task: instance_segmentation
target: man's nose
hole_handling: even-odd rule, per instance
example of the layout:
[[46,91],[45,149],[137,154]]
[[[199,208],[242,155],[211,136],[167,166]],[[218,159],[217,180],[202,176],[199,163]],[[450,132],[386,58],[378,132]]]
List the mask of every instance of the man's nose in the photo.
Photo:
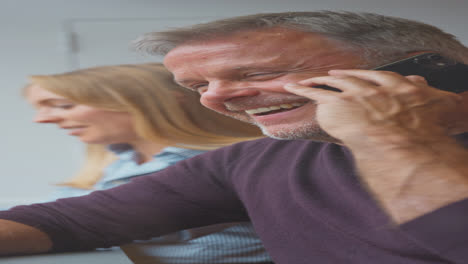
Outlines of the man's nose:
[[253,87],[248,85],[248,83],[239,82],[221,81],[213,81],[205,88],[200,91],[201,97],[201,101],[210,102],[224,102],[239,97],[254,96],[258,94],[258,90]]

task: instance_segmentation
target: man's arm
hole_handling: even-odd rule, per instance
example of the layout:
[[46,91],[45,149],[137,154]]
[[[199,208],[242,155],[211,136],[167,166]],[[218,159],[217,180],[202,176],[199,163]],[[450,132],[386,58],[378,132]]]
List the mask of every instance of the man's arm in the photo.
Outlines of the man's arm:
[[[226,176],[222,174],[226,163],[232,160],[228,150],[216,150],[180,162],[161,171],[133,180],[129,183],[107,190],[94,192],[84,196],[61,199],[54,202],[14,207],[6,211],[0,211],[0,219],[8,220],[28,225],[22,227],[32,226],[34,237],[28,237],[28,232],[21,233],[20,229],[10,229],[18,231],[8,233],[9,227],[0,227],[8,236],[0,238],[0,243],[11,241],[4,252],[11,253],[10,249],[17,253],[43,252],[49,250],[56,252],[83,250],[116,246],[132,242],[134,240],[144,240],[184,229],[221,223],[245,221],[249,219],[234,191],[230,191],[230,183],[224,181]],[[35,246],[35,236],[48,240]],[[41,230],[43,234],[34,228]]]
[[[428,86],[424,80],[416,76],[404,77],[395,73],[359,70],[331,71],[332,76],[312,78],[300,83],[306,86],[286,87],[290,91],[318,101],[317,119],[322,128],[350,148],[355,158],[361,178],[383,207],[396,223],[403,223],[456,201],[468,198],[468,151],[458,144],[448,134],[448,129],[468,121],[462,119],[450,124],[445,122],[458,113],[460,97],[455,94],[444,92]],[[309,88],[319,84],[339,88],[343,93]]]
[[52,247],[52,242],[46,234],[35,228],[30,226],[15,222],[7,220],[0,220],[0,255],[27,254],[39,253],[43,253],[49,251]]
[[359,170],[359,174],[375,197],[398,224],[406,222],[454,202],[468,198],[468,152],[451,138],[441,136],[430,141],[408,141],[398,145],[394,143],[381,144],[377,147],[357,145],[351,148]]

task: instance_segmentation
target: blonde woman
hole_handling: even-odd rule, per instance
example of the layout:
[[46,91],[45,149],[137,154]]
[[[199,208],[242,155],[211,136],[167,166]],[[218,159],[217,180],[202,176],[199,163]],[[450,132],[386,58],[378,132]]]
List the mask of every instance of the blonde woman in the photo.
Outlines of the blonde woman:
[[[85,164],[75,177],[61,184],[53,198],[60,198],[84,195],[96,190],[111,188],[129,181],[134,178],[163,169],[179,161],[219,147],[260,137],[261,133],[256,127],[221,115],[200,105],[198,95],[174,84],[170,73],[159,63],[148,64],[95,67],[61,74],[30,76],[30,83],[25,90],[25,95],[28,100],[37,110],[34,122],[43,123],[53,123],[87,144],[87,158]],[[235,223],[226,225],[219,225],[183,231],[146,241],[140,241],[121,247],[135,263],[270,263],[270,259],[249,223]]]

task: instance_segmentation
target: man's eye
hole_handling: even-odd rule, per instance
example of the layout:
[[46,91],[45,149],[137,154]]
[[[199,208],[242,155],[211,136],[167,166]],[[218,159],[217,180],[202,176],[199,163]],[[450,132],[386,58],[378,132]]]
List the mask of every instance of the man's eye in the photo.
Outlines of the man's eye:
[[201,88],[205,87],[209,84],[205,83],[198,83],[200,84],[196,84],[190,85],[190,87],[189,88],[195,91],[196,91]]
[[265,77],[269,77],[276,76],[280,74],[279,72],[253,72],[255,73],[251,73],[245,74],[245,78],[253,78],[260,77],[258,78]]

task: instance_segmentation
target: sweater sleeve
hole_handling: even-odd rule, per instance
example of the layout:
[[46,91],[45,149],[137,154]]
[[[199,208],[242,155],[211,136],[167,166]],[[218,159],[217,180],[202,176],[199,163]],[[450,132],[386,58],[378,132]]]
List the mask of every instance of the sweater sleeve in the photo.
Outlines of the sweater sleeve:
[[468,198],[467,199],[451,204],[401,225],[401,230],[408,234],[413,241],[421,246],[429,249],[445,259],[451,260],[451,263],[465,263],[468,259]]
[[242,205],[226,179],[226,162],[232,158],[225,156],[226,151],[220,150],[206,153],[184,161],[159,172],[137,178],[126,184],[107,190],[94,192],[88,195],[79,197],[60,199],[54,202],[15,207],[7,211],[0,212],[0,219],[11,220],[35,227],[47,234],[53,242],[53,251],[68,251],[107,247],[124,244],[136,240],[146,239],[184,229],[225,222],[247,221],[248,218]]

